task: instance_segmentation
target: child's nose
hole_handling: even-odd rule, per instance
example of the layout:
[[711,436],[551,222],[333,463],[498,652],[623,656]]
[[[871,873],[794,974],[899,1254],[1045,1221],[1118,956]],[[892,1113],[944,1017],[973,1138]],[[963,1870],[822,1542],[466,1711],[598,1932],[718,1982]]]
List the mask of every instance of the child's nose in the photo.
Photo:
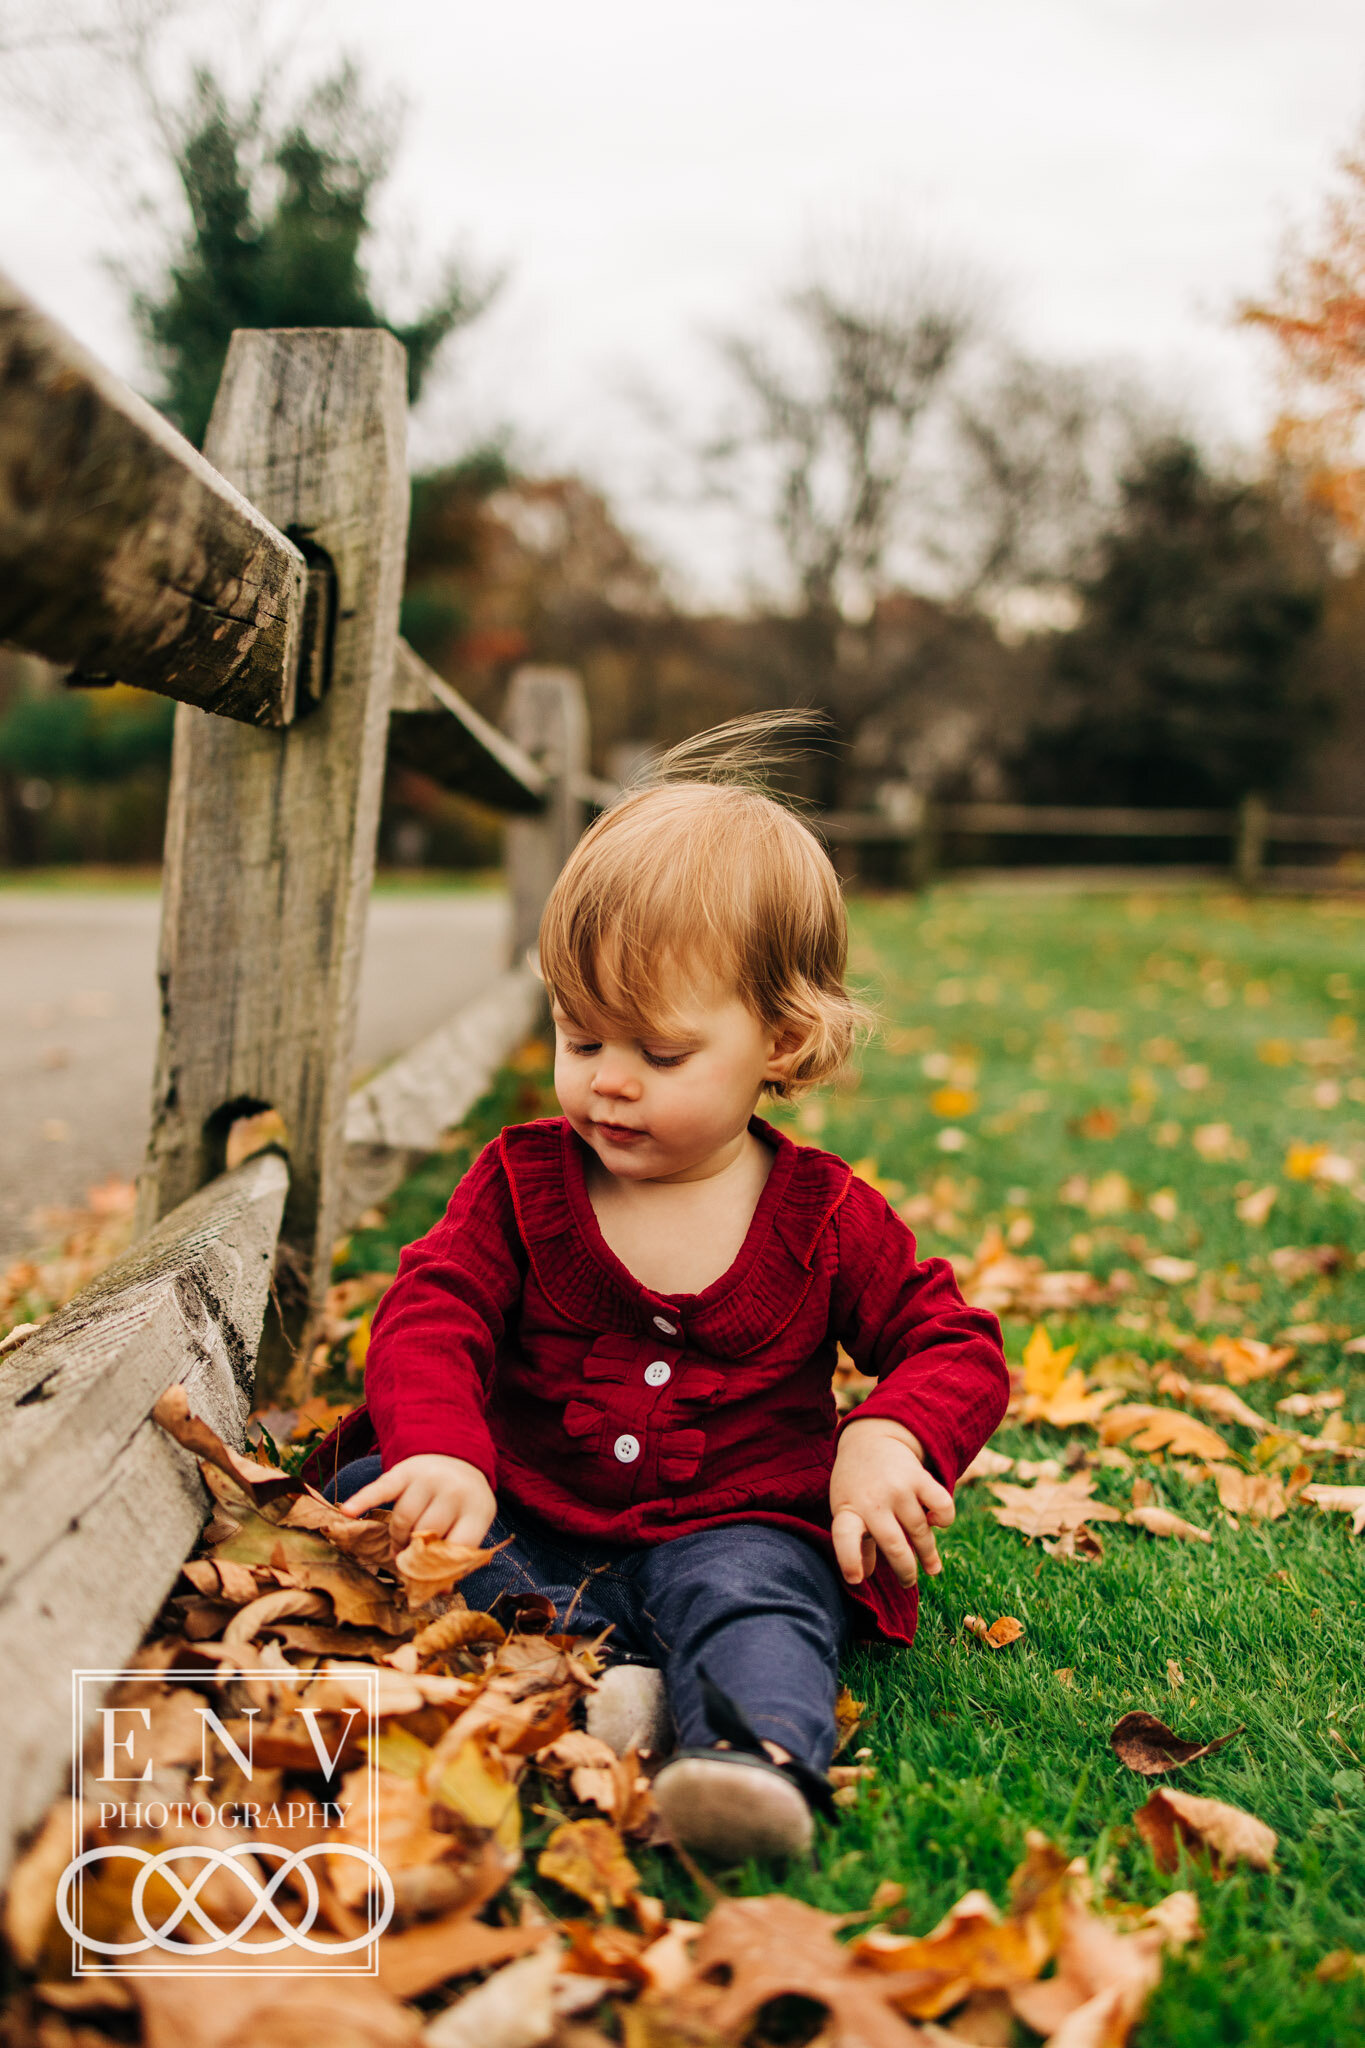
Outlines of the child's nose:
[[608,1056],[600,1062],[593,1078],[594,1091],[605,1096],[632,1098],[639,1095],[639,1081],[626,1060]]

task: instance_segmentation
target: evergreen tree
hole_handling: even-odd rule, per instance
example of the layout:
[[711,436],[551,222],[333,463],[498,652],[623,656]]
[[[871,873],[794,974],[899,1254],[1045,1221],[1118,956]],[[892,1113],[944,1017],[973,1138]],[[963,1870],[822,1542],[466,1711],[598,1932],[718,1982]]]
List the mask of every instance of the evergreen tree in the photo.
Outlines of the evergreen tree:
[[1020,764],[1022,786],[1030,800],[1224,806],[1252,790],[1270,792],[1283,782],[1316,726],[1320,710],[1301,680],[1305,648],[1320,619],[1325,572],[1319,554],[1301,526],[1292,523],[1267,486],[1213,474],[1190,442],[1170,439],[1147,449],[1123,482],[1119,518],[1101,543],[1094,575],[1080,585],[1083,618],[1057,645],[1051,714]]
[[495,286],[477,282],[452,260],[426,310],[408,324],[397,322],[376,304],[364,257],[374,197],[390,168],[395,137],[392,120],[366,104],[356,69],[348,63],[316,88],[278,128],[270,123],[259,99],[234,108],[211,71],[197,72],[189,107],[173,129],[172,156],[190,211],[190,228],[155,286],[134,293],[134,310],[162,379],[161,407],[196,445],[202,442],[231,334],[238,327],[342,326],[385,327],[408,349],[409,398],[415,400],[442,341],[484,309]]

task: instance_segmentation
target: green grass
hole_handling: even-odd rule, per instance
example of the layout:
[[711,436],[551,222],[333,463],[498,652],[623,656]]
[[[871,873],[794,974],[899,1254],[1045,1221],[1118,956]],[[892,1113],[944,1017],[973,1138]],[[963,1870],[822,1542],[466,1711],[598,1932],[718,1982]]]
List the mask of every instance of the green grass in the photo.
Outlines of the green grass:
[[[1030,1826],[1084,1857],[1114,1898],[1152,1903],[1179,1882],[1199,1892],[1206,1939],[1169,1967],[1136,2039],[1141,2044],[1345,2044],[1365,2039],[1365,1975],[1320,1982],[1314,1967],[1333,1950],[1365,1951],[1365,1545],[1343,1517],[1301,1507],[1275,1524],[1230,1526],[1212,1489],[1143,1460],[1160,1500],[1216,1533],[1209,1548],[1109,1527],[1102,1564],[1066,1565],[993,1522],[983,1487],[963,1488],[941,1578],[925,1588],[920,1635],[912,1652],[853,1651],[847,1681],[868,1704],[877,1781],[821,1840],[815,1865],[784,1875],[786,1887],[824,1908],[859,1909],[886,1877],[907,1886],[903,1924],[923,1930],[972,1885],[1001,1898]],[[1136,1275],[1118,1308],[1047,1319],[1055,1342],[1076,1342],[1081,1365],[1121,1351],[1149,1361],[1171,1356],[1171,1330],[1275,1337],[1292,1321],[1365,1333],[1365,1205],[1348,1189],[1285,1176],[1287,1148],[1313,1142],[1365,1161],[1365,1090],[1356,1020],[1365,1004],[1365,908],[1347,903],[1245,902],[1229,897],[939,892],[927,899],[869,898],[854,905],[854,974],[880,1003],[886,1033],[864,1056],[860,1082],[774,1118],[902,1186],[896,1200],[937,1189],[920,1235],[926,1253],[969,1253],[988,1223],[1032,1218],[1028,1245],[1051,1265]],[[1237,1743],[1164,1781],[1253,1810],[1280,1833],[1277,1870],[1212,1880],[1201,1862],[1164,1878],[1131,1823],[1152,1786],[1116,1762],[1107,1735],[1121,1714],[1139,1706],[1199,1740],[1247,1724]],[[343,1271],[382,1267],[437,1214],[470,1151],[503,1122],[554,1111],[545,1081],[507,1074],[471,1120],[464,1142],[395,1196],[384,1230],[355,1235]],[[1303,1345],[1289,1373],[1239,1390],[1262,1413],[1290,1388],[1348,1387],[1346,1417],[1365,1424],[1365,1358],[1343,1356],[1339,1341]],[[1273,1246],[1344,1245],[1351,1255],[1333,1279],[1285,1284],[1267,1262]],[[1021,1618],[1026,1636],[994,1655],[961,1630],[964,1613]],[[1130,1185],[1127,1210],[1091,1216],[1073,1180],[1115,1173]],[[1009,1427],[997,1446],[1039,1458],[1095,1437]],[[1162,1251],[1196,1259],[1203,1279],[1172,1290],[1144,1275],[1141,1261]],[[678,1911],[698,1906],[692,1883],[663,1856],[646,1858],[648,1878]],[[1237,1220],[1237,1195],[1274,1182],[1281,1194],[1264,1228]],[[930,1104],[940,1086],[968,1085],[978,1105],[946,1120]],[[728,1890],[771,1890],[775,1873],[758,1866],[720,1876]],[[1223,1123],[1228,1157],[1204,1156],[1193,1133]],[[1100,1495],[1125,1505],[1131,1479],[1101,1471]],[[1017,1361],[1029,1326],[1006,1322],[1007,1350]],[[1177,1208],[1164,1222],[1146,1204],[1168,1190]],[[1338,1483],[1357,1474],[1326,1462],[1317,1476]],[[963,1133],[960,1150],[939,1148],[945,1127]],[[1169,1689],[1167,1659],[1183,1667],[1183,1689]],[[1254,1439],[1225,1431],[1249,1464]]]

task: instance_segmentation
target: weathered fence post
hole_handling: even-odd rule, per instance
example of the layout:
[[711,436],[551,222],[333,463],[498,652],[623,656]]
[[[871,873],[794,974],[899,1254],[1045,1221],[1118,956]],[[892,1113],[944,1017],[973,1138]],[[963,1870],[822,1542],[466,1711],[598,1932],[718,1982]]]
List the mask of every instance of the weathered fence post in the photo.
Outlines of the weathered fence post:
[[1260,885],[1263,876],[1269,821],[1268,808],[1263,798],[1255,794],[1247,794],[1238,807],[1234,857],[1234,868],[1238,883],[1244,890],[1253,891]]
[[[159,973],[162,1022],[147,1165],[140,1185],[139,1226],[145,1229],[223,1169],[227,1133],[236,1116],[269,1107],[282,1118],[291,1169],[278,1272],[278,1315],[268,1318],[258,1368],[261,1389],[280,1394],[327,1285],[339,1208],[360,957],[374,862],[407,527],[406,384],[402,346],[379,330],[280,330],[234,334],[206,442],[207,458],[305,552],[310,572],[299,718],[284,730],[257,731],[181,704],[177,713],[165,867]],[[306,1383],[306,1349],[293,1386]]]
[[909,864],[909,886],[915,891],[923,891],[930,885],[938,868],[940,851],[940,822],[934,800],[925,793],[921,798],[917,827],[911,845]]
[[536,819],[509,818],[506,830],[507,867],[512,903],[511,959],[515,965],[535,943],[543,907],[557,875],[585,827],[585,806],[582,794],[588,767],[588,722],[581,680],[571,670],[526,666],[513,674],[504,717],[509,736],[546,772],[550,782],[544,811]]

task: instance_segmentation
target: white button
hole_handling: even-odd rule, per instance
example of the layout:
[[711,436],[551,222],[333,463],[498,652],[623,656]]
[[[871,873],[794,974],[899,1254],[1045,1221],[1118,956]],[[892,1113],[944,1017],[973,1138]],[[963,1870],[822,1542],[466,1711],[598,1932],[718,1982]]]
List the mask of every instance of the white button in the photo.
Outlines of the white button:
[[677,1334],[677,1325],[661,1315],[656,1315],[653,1319],[655,1327],[665,1334],[670,1335]]
[[643,1376],[646,1383],[652,1387],[662,1386],[668,1382],[671,1377],[671,1366],[665,1361],[660,1360],[650,1363],[646,1368]]
[[637,1438],[629,1434],[623,1434],[617,1438],[613,1447],[615,1457],[622,1463],[632,1463],[640,1454],[640,1444]]

